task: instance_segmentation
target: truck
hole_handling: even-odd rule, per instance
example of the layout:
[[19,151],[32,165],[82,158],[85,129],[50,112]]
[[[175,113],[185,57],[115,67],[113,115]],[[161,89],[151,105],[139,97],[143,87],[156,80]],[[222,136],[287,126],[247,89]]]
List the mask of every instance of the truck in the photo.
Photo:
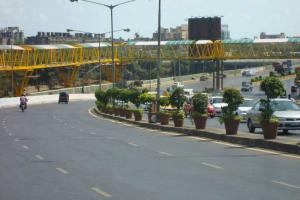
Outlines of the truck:
[[278,74],[285,75],[286,75],[292,72],[292,62],[291,60],[287,60],[285,61],[273,62],[272,64],[274,71],[278,73]]

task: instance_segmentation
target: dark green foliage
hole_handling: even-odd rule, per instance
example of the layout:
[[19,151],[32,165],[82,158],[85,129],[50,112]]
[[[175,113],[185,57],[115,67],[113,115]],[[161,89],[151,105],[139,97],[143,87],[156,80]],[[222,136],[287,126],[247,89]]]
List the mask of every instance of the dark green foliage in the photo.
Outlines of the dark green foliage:
[[129,101],[133,103],[138,109],[141,103],[139,98],[138,98],[141,93],[139,90],[135,89],[130,89],[129,92]]
[[184,95],[184,90],[181,88],[176,88],[173,92],[170,98],[170,101],[171,105],[177,108],[177,110],[180,110],[182,107],[186,99],[186,97]]
[[105,105],[107,105],[108,101],[108,99],[105,91],[101,90],[97,90],[95,93],[95,96],[97,100],[98,101]]
[[166,107],[164,106],[169,106],[170,104],[170,97],[168,96],[164,96],[166,97],[162,97],[159,99],[160,105]]
[[284,94],[284,87],[282,83],[278,78],[274,77],[267,77],[263,82],[262,80],[260,87],[262,91],[264,91],[267,97],[267,99],[261,99],[261,105],[263,109],[262,110],[261,116],[261,120],[264,120],[271,121],[274,111],[272,109],[270,105],[270,99],[275,98]]
[[239,105],[243,103],[243,97],[238,89],[226,89],[223,94],[223,101],[228,104],[228,106],[222,108],[222,115],[219,119],[220,123],[222,123],[226,121],[235,120],[239,120],[239,118],[235,113]]
[[207,95],[199,93],[197,94],[195,94],[192,99],[192,103],[194,108],[194,112],[195,111],[201,114],[206,114],[207,110],[208,99]]
[[275,98],[282,95],[284,92],[284,87],[282,83],[278,78],[274,77],[268,77],[262,81],[260,87],[262,91],[264,91],[268,99]]

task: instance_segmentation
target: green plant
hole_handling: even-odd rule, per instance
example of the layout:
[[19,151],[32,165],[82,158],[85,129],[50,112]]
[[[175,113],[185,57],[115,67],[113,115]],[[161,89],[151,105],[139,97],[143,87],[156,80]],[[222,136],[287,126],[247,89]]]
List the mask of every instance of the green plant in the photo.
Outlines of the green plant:
[[192,97],[192,101],[193,107],[195,112],[200,113],[200,115],[205,115],[207,113],[207,109],[208,99],[207,95],[199,93],[197,94],[196,94]]
[[171,115],[171,112],[166,110],[160,110],[159,114],[162,115]]
[[207,113],[202,113],[195,111],[193,112],[192,113],[192,117],[194,118],[207,117],[208,116]]
[[274,121],[272,117],[274,112],[270,105],[271,101],[272,98],[276,98],[284,93],[284,87],[282,83],[278,78],[274,77],[268,77],[262,81],[260,87],[262,91],[264,91],[267,97],[267,99],[262,99],[260,100],[262,109],[261,118],[261,120],[265,120],[270,122]]
[[151,94],[147,93],[143,93],[141,94],[140,94],[138,98],[139,98],[141,103],[144,104],[148,103],[152,103],[155,99]]
[[142,116],[144,112],[144,110],[143,109],[132,109],[132,112],[141,114]]
[[139,98],[138,98],[141,93],[142,92],[138,92],[140,91],[136,89],[131,89],[129,90],[129,94],[128,98],[129,96],[129,101],[133,103],[136,107],[136,108],[140,108],[139,107],[141,103]]
[[127,89],[121,89],[120,92],[120,100],[124,102],[124,103],[128,103],[130,94],[130,91]]
[[175,110],[177,111],[173,111],[172,114],[173,119],[174,117],[178,118],[182,118],[183,120],[184,116],[184,112],[181,110]]
[[98,90],[95,92],[95,96],[97,100],[98,101],[104,104],[105,106],[108,102],[108,100],[106,92],[102,90]]
[[227,103],[227,106],[222,108],[222,115],[219,119],[219,122],[222,124],[224,122],[232,120],[240,120],[240,117],[235,114],[235,112],[237,109],[239,105],[243,103],[243,97],[238,89],[226,89],[223,94],[223,102]]
[[161,97],[159,100],[161,106],[165,107],[170,105],[170,97],[168,96],[163,96],[165,97]]
[[177,108],[177,110],[180,110],[182,107],[186,99],[185,95],[184,97],[184,92],[183,88],[176,88],[173,92],[170,98],[170,101],[171,105]]

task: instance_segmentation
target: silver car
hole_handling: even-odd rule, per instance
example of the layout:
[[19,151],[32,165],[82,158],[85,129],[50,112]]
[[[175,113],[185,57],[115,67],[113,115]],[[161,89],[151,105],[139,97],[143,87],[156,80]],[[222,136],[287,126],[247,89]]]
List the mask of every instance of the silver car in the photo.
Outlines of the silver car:
[[[300,107],[292,101],[288,99],[272,99],[271,102],[271,107],[274,111],[273,115],[279,119],[279,123],[278,130],[282,130],[284,133],[288,133],[288,130],[300,130]],[[259,101],[248,111],[247,118],[247,127],[248,125],[249,132],[254,133],[256,128],[261,128],[260,121],[261,110],[262,108],[260,101]]]
[[243,122],[247,122],[247,114],[249,110],[253,107],[256,102],[255,100],[247,98],[246,97],[241,105],[239,105],[239,106],[237,110],[236,109],[236,114],[240,116],[241,117],[241,121]]

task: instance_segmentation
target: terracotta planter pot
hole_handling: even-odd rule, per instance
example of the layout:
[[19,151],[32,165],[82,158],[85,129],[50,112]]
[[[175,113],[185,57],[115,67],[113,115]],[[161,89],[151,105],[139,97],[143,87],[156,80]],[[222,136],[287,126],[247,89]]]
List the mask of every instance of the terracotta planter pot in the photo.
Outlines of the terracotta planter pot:
[[134,112],[134,115],[135,121],[141,121],[142,119],[142,114],[138,112]]
[[160,124],[163,125],[168,125],[169,124],[170,114],[160,113]]
[[207,118],[208,117],[195,117],[193,118],[195,125],[196,129],[204,129],[206,128]]
[[184,118],[178,117],[173,117],[174,122],[174,126],[177,127],[183,127]]
[[237,133],[240,121],[238,120],[228,120],[230,121],[226,121],[224,122],[225,126],[226,134],[229,135],[236,135]]
[[148,123],[156,123],[157,121],[157,113],[153,112],[148,112]]
[[264,136],[264,139],[276,139],[277,135],[278,125],[277,123],[271,123],[267,121],[262,121],[261,124]]
[[121,117],[125,117],[126,116],[125,109],[124,108],[120,108],[119,110],[120,114]]
[[126,119],[131,119],[132,117],[132,111],[131,110],[127,110],[126,109],[125,114]]

